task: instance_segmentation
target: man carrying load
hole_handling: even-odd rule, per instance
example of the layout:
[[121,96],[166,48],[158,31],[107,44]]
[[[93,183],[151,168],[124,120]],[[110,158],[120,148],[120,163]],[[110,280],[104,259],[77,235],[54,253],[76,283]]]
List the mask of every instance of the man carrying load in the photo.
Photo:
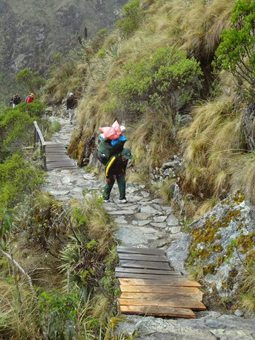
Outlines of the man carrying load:
[[105,202],[110,202],[110,194],[116,179],[118,185],[119,193],[119,203],[126,203],[126,182],[125,177],[128,160],[131,159],[131,154],[130,150],[123,147],[127,139],[123,134],[125,127],[119,125],[119,124],[116,120],[112,126],[113,127],[105,127],[100,129],[103,133],[99,136],[98,158],[105,167],[106,184],[103,191],[103,197]]

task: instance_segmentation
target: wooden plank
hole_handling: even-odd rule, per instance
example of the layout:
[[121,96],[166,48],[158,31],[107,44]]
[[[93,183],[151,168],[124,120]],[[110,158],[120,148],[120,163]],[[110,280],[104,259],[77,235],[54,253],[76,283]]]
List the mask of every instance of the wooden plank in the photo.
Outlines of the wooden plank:
[[119,246],[117,248],[117,252],[120,253],[140,254],[149,255],[165,255],[165,251],[161,249],[155,248],[127,248]]
[[181,296],[181,297],[185,296],[193,298],[195,297],[197,300],[202,301],[203,297],[203,293],[198,289],[193,287],[194,291],[190,290],[184,290],[182,286],[182,289],[176,288],[178,289],[168,289],[168,291],[162,290],[164,291],[158,291],[142,292],[122,292],[120,298],[124,298],[127,299],[131,298],[140,299],[153,299],[162,298],[162,297],[167,299],[170,298],[177,296]]
[[45,146],[47,149],[54,148],[58,148],[62,147],[60,148],[65,148],[65,145],[61,143],[47,143],[46,141]]
[[51,141],[46,141],[45,144],[46,147],[49,148],[54,147],[63,146],[65,145],[61,143],[49,142]]
[[121,285],[120,288],[122,293],[132,293],[136,294],[140,293],[157,294],[159,293],[165,295],[165,294],[169,294],[174,295],[172,294],[181,295],[188,295],[193,294],[196,296],[203,296],[203,293],[196,287],[175,287],[159,285],[143,286],[129,286]]
[[170,317],[183,318],[194,319],[195,315],[193,311],[189,309],[160,306],[120,306],[120,312],[126,314],[134,314],[152,316]]
[[46,159],[47,163],[60,163],[67,164],[71,163],[69,164],[74,164],[74,162],[70,159],[66,157],[65,158],[63,157],[60,159],[48,160],[48,158]]
[[181,276],[175,275],[161,275],[159,276],[158,274],[152,275],[154,274],[149,274],[131,273],[119,273],[119,272],[114,275],[118,278],[123,278],[142,279],[146,279],[155,280],[155,284],[159,284],[159,282],[164,281],[168,282],[168,281],[172,280],[172,277],[177,278],[181,278]]
[[68,159],[67,155],[63,154],[47,154],[46,156],[47,162],[56,161],[62,160],[64,159]]
[[46,143],[45,148],[46,150],[52,152],[54,150],[66,150],[66,148],[63,144],[47,145]]
[[176,276],[180,275],[180,274],[171,270],[172,269],[166,270],[149,269],[133,268],[127,268],[117,267],[115,270],[116,273],[135,273],[146,274],[150,274],[165,275]]
[[62,160],[50,161],[49,164],[54,164],[58,165],[58,164],[62,165],[61,164],[63,165],[70,164],[74,165],[75,163],[73,160],[69,159],[64,159]]
[[152,269],[169,270],[170,268],[169,264],[164,262],[165,263],[159,262],[154,262],[138,261],[134,261],[120,260],[120,263],[122,267],[137,268]]
[[67,150],[64,148],[49,148],[51,149],[46,149],[45,151],[46,155],[51,153],[55,154],[53,153],[58,154],[67,154]]
[[62,165],[51,163],[46,166],[47,170],[60,169],[73,169],[78,168],[74,165],[70,164],[71,165],[65,164],[67,165]]
[[132,254],[124,254],[122,253],[118,255],[120,260],[136,260],[143,261],[160,262],[169,262],[167,258],[165,256],[151,255]]
[[121,306],[161,306],[179,308],[188,308],[196,310],[202,310],[200,311],[206,310],[206,308],[204,304],[198,300],[185,297],[184,297],[177,296],[170,299],[158,299],[154,300],[138,299],[125,299],[119,298],[118,301]]
[[120,278],[119,281],[122,286],[126,285],[129,286],[134,286],[155,285],[168,286],[175,287],[201,287],[201,286],[198,282],[187,279],[183,277],[177,277],[179,278],[174,277],[170,277],[166,279],[165,280],[163,275],[157,281],[155,280],[147,279],[127,278]]

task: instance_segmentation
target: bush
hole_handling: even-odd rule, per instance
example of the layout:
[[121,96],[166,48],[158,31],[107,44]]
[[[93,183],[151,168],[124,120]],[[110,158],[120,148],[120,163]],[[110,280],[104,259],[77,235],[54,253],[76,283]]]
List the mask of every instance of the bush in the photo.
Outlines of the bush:
[[33,136],[33,121],[41,117],[44,111],[44,106],[41,102],[37,101],[36,102],[29,104],[24,103],[19,105],[13,109],[7,109],[3,110],[0,114],[0,150],[1,160],[3,161],[5,157],[16,151],[21,149],[24,145],[32,142]]
[[123,18],[121,19],[117,22],[117,26],[120,30],[123,36],[126,37],[130,36],[134,31],[138,28],[142,18],[142,13],[140,7],[140,0],[131,0],[130,2],[123,7]]
[[254,28],[255,20],[255,2],[252,0],[238,0],[235,6],[232,14],[231,23],[232,23],[230,28],[224,31],[222,35],[222,40],[216,52],[217,60],[218,65],[224,69],[230,71],[238,80],[240,84],[245,85],[243,86],[254,94],[255,72],[255,50],[254,52],[255,34]]
[[6,210],[14,207],[21,198],[26,194],[30,194],[34,191],[36,187],[42,183],[43,176],[41,172],[30,165],[18,154],[14,154],[12,157],[7,160],[2,164],[0,164],[0,222]]
[[110,85],[110,89],[120,100],[127,110],[137,113],[145,111],[148,107],[156,109],[168,108],[175,113],[198,96],[201,86],[201,80],[202,72],[199,65],[195,59],[187,57],[185,53],[174,48],[166,47],[168,48],[160,48],[150,57],[136,63],[131,63],[126,66],[126,72],[124,76],[114,81]]
[[45,83],[45,79],[42,77],[36,72],[28,68],[25,68],[23,69],[17,73],[16,78],[17,83],[20,84],[29,91],[35,92],[39,90],[44,84]]

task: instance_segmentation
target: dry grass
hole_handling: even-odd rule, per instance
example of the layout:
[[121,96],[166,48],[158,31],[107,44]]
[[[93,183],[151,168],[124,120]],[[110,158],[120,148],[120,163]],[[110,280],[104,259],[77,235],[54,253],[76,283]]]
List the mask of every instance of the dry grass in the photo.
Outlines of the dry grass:
[[241,291],[243,292],[241,296],[241,305],[243,309],[248,311],[249,312],[254,313],[255,311],[255,268],[254,263],[253,265],[249,267],[247,272],[243,281],[243,285]]
[[87,232],[89,239],[98,241],[98,250],[100,255],[106,255],[113,244],[114,236],[115,225],[103,207],[102,200],[96,196],[91,196],[86,198],[81,208],[82,214],[88,218],[87,228]]
[[40,330],[38,326],[37,313],[36,313],[34,301],[31,292],[21,280],[19,280],[19,291],[12,280],[2,280],[1,278],[0,283],[0,331],[1,335],[6,339],[26,339],[30,338],[37,339],[41,338],[40,334]]
[[131,147],[135,163],[139,164],[142,169],[145,165],[150,168],[154,166],[159,166],[163,162],[169,158],[173,152],[174,128],[172,118],[170,114],[165,114],[161,111],[162,112],[149,112],[143,115],[140,120],[133,125],[129,134],[130,145]]
[[186,190],[197,194],[202,193],[207,196],[214,195],[219,196],[226,190],[229,182],[229,176],[231,175],[230,166],[231,162],[241,150],[240,126],[241,114],[235,111],[233,98],[222,96],[222,97],[210,102],[201,105],[193,109],[193,113],[194,119],[190,126],[182,130],[179,134],[180,141],[185,143],[186,147],[184,157],[186,165],[184,175],[184,182],[183,186]]
[[[109,110],[109,104],[115,100],[108,90],[108,84],[125,72],[124,68],[127,63],[139,61],[144,57],[148,57],[158,48],[164,46],[175,45],[195,55],[200,59],[207,58],[213,54],[217,46],[221,30],[228,25],[228,18],[233,5],[233,1],[224,2],[220,0],[215,0],[208,3],[198,0],[191,1],[177,0],[170,1],[162,0],[158,1],[150,1],[143,4],[145,9],[144,23],[130,39],[121,39],[116,30],[106,39],[102,49],[106,51],[105,58],[96,56],[90,61],[87,76],[84,80],[84,89],[83,96],[78,109],[78,115],[81,128],[80,136],[71,142],[71,148],[78,150],[78,157],[89,135],[93,135],[100,125],[111,124],[115,118],[126,122],[131,120],[117,103],[116,109]],[[129,139],[135,141],[132,145],[136,162],[148,158],[147,166],[155,165],[165,158],[166,151],[170,146],[169,139],[164,132],[173,128],[167,120],[165,130],[160,123],[154,125],[153,132],[150,136],[152,115],[146,114],[132,132]],[[146,157],[148,152],[143,144],[147,144],[150,152],[150,157]],[[161,112],[154,112],[154,117],[161,116]]]

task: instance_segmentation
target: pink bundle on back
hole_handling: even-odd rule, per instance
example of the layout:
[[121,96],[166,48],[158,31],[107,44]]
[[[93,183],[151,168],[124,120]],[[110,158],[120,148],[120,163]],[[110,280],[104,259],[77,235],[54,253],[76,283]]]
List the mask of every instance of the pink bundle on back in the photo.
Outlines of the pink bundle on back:
[[120,126],[117,120],[111,125],[113,126],[109,127],[100,127],[99,129],[102,133],[105,139],[111,139],[109,140],[118,139],[122,133]]

